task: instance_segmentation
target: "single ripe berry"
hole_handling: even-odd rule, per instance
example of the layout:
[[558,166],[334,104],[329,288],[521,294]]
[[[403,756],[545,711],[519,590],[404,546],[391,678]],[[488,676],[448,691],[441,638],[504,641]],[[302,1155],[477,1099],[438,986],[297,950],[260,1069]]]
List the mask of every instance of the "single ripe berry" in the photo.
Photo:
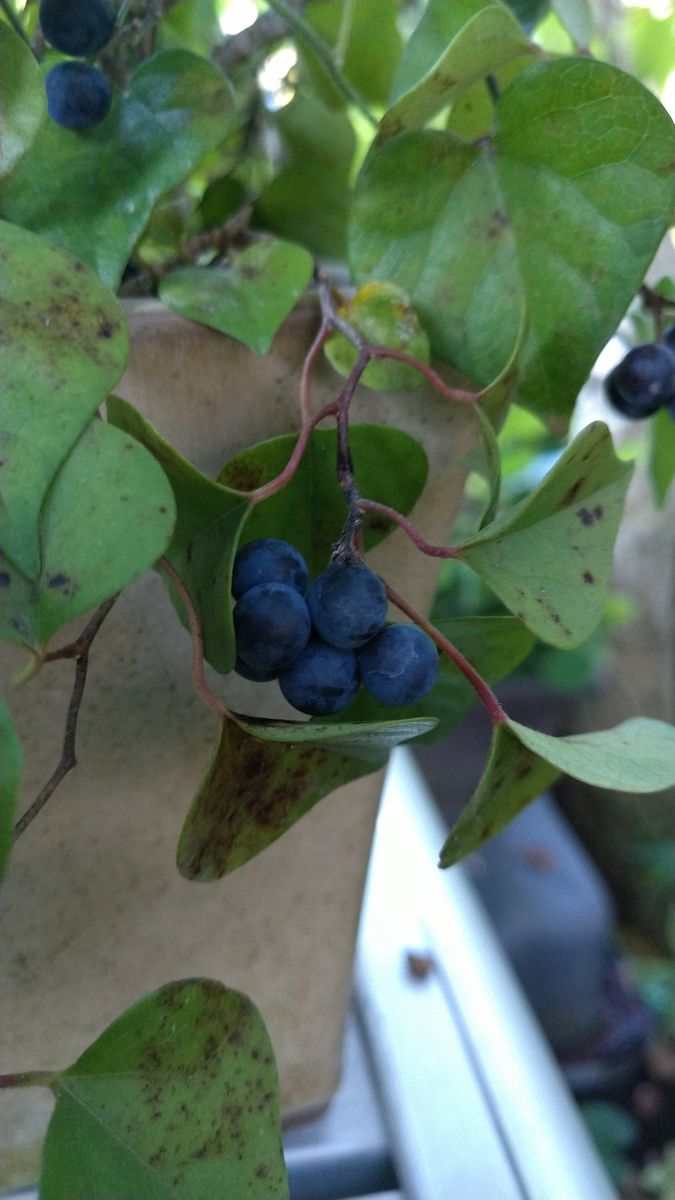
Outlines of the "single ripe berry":
[[395,624],[386,627],[371,640],[360,652],[358,656],[362,682],[368,691],[383,704],[400,706],[410,704],[424,697],[435,684],[439,673],[438,655],[435,645],[425,633],[412,625]]
[[261,670],[250,667],[239,657],[237,657],[234,668],[235,672],[245,679],[256,682],[268,682],[278,677],[278,670]]
[[356,654],[352,651],[331,646],[318,638],[312,638],[306,647],[291,664],[280,673],[279,680],[281,690],[286,699],[298,710],[312,715],[323,716],[333,715],[345,709],[356,695],[359,685],[359,676]]
[[341,649],[355,649],[362,645],[381,629],[386,619],[387,599],[383,581],[365,566],[348,564],[335,564],[319,575],[310,588],[307,599],[314,627],[325,641]]
[[281,583],[267,583],[256,586],[245,593],[235,605],[233,615],[238,656],[246,666],[257,672],[276,672],[291,663],[308,642],[311,630],[311,622],[306,602],[295,589]]
[[667,404],[675,397],[675,354],[665,344],[649,343],[632,348],[624,358],[610,373],[605,381],[606,395],[615,409],[630,419],[641,419],[653,415],[658,409]]
[[50,117],[62,127],[73,130],[83,130],[100,122],[108,114],[112,99],[111,87],[105,75],[96,68],[77,61],[69,61],[58,64],[47,74],[45,82],[48,112]]
[[308,580],[308,570],[304,559],[297,549],[288,542],[274,538],[259,538],[246,543],[235,557],[232,582],[232,592],[236,600],[250,589],[263,583],[272,582],[284,583],[304,595]]
[[115,13],[108,0],[41,0],[39,14],[43,34],[49,44],[63,53],[75,56],[92,56],[103,48],[111,38],[115,23]]

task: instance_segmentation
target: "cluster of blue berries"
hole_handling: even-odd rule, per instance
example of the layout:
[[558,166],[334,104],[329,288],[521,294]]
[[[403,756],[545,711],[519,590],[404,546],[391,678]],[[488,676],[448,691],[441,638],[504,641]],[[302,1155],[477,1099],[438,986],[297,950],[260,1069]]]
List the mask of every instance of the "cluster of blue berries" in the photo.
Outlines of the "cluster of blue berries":
[[112,91],[109,81],[101,70],[80,60],[98,53],[108,42],[113,34],[116,16],[108,0],[41,0],[39,12],[42,31],[47,42],[62,53],[77,56],[66,62],[60,63],[50,70],[45,81],[48,113],[56,123],[70,130],[83,130],[100,122],[108,113],[112,100]]
[[675,420],[675,325],[671,325],[663,333],[660,341],[637,346],[630,350],[605,379],[605,391],[608,399],[614,408],[627,418],[637,420],[652,416],[661,408],[666,407]]
[[232,586],[237,654],[236,671],[245,678],[261,682],[277,678],[285,698],[298,710],[316,716],[329,716],[344,710],[354,699],[361,683],[380,703],[397,706],[411,704],[426,695],[436,682],[439,668],[437,650],[430,638],[415,626],[399,624],[386,625],[387,599],[382,580],[362,564],[336,562],[318,575],[307,592],[308,570],[302,555],[292,545],[279,539],[261,537],[246,544],[235,558]]

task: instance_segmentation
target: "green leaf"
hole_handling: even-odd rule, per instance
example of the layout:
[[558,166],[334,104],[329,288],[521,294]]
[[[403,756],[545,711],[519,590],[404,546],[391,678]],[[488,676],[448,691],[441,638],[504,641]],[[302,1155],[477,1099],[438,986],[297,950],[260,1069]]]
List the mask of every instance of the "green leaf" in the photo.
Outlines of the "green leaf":
[[344,111],[332,109],[315,98],[298,92],[294,99],[276,115],[276,124],[286,155],[287,163],[256,200],[253,217],[255,225],[304,246],[315,255],[327,258],[343,259],[346,253],[346,232],[351,200],[350,173],[356,145],[353,127]]
[[[8,866],[13,840],[12,833],[18,801],[23,761],[21,745],[4,698],[0,694],[0,881],[4,876]],[[2,587],[3,575],[0,571],[0,587]]]
[[[110,423],[126,431],[145,446],[160,464],[171,486],[176,507],[176,522],[172,538],[166,554],[186,586],[200,618],[206,659],[218,672],[227,673],[234,667],[235,653],[231,595],[231,572],[241,527],[249,507],[246,499],[204,475],[188,462],[126,401],[113,396],[107,404]],[[188,624],[182,603],[169,586],[170,594],[183,624]]]
[[[469,683],[450,659],[441,654],[439,680],[430,694],[416,704],[399,707],[382,705],[362,689],[353,703],[340,716],[340,721],[346,722],[435,718],[437,726],[417,738],[417,744],[434,744],[448,735],[476,703],[476,695]],[[467,617],[435,621],[436,627],[468,660],[486,682],[493,684],[507,676],[529,655],[534,643],[533,635],[519,622],[511,617]]]
[[441,849],[439,867],[447,868],[476,850],[481,844],[496,834],[514,818],[524,806],[547,789],[560,773],[556,768],[539,758],[522,744],[508,725],[500,724],[494,728],[488,761],[477,787]]
[[551,0],[551,8],[571,37],[576,46],[583,49],[588,47],[594,32],[593,16],[588,0]]
[[129,353],[125,318],[115,297],[82,263],[45,244],[39,237],[14,225],[0,222],[0,326],[2,330],[2,367],[0,389],[0,548],[27,577],[36,578],[40,569],[38,514],[59,466],[102,401],[121,376]]
[[[408,298],[402,290],[391,284],[374,282],[361,287],[341,311],[341,315],[373,346],[383,346],[408,353],[425,363],[429,362],[429,341]],[[360,383],[373,389],[396,390],[403,389],[416,390],[425,383],[422,374],[412,367],[390,359],[371,362],[361,377]],[[343,376],[347,376],[355,364],[358,356],[357,348],[342,333],[334,332],[326,343],[325,352],[333,367]]]
[[529,496],[459,547],[459,556],[497,593],[507,607],[537,635],[550,644],[570,649],[580,644],[599,623],[611,581],[612,552],[632,467],[617,460],[606,425],[597,421],[581,432],[540,484]]
[[[397,27],[399,0],[348,0],[341,4],[331,0],[318,0],[307,7],[307,21],[333,50],[340,53],[340,69],[364,100],[377,105],[385,105],[391,88],[394,71],[402,50],[402,39]],[[334,107],[344,103],[344,98],[331,83],[320,63],[306,45],[302,48],[302,57],[310,70],[315,88],[326,103]],[[343,23],[347,18],[348,28],[344,32]]]
[[165,276],[160,286],[160,299],[180,315],[190,318],[237,339],[259,354],[268,353],[278,328],[300,298],[311,280],[313,266],[311,256],[300,246],[270,239],[249,247],[232,258],[227,265],[212,268],[190,267],[179,269]]
[[648,470],[654,503],[659,509],[664,506],[675,472],[675,422],[667,410],[661,408],[650,420],[648,424],[649,452]]
[[[311,575],[317,574],[327,566],[333,546],[340,536],[346,515],[346,505],[336,479],[337,438],[335,430],[315,430],[296,473],[283,490],[254,507],[247,518],[242,537],[242,543],[264,536],[291,540],[306,559]],[[350,425],[350,443],[355,471],[361,494],[406,513],[412,509],[424,487],[427,475],[427,457],[421,445],[407,433],[384,425]],[[228,462],[219,475],[219,482],[231,488],[249,490],[260,486],[279,474],[287,464],[297,439],[294,435],[282,435],[241,452]],[[368,551],[392,531],[391,523],[374,514],[364,524],[364,546]]]
[[128,257],[144,228],[156,201],[185,177],[210,150],[225,140],[234,111],[230,87],[219,70],[202,58],[182,50],[172,50],[141,63],[123,96],[114,102],[107,119],[84,132],[72,132],[47,120],[35,141],[31,151],[0,190],[0,214],[43,235],[88,263],[111,288],[118,284]]
[[661,721],[645,718],[632,718],[611,729],[559,738],[537,732],[511,720],[508,725],[521,742],[540,757],[574,778],[595,786],[638,794],[656,792],[675,786],[675,728]]
[[278,1080],[272,1045],[261,1016],[249,998],[210,979],[187,979],[166,984],[127,1010],[55,1082],[56,1106],[46,1135],[39,1200],[72,1200],[75,1196],[95,1200],[109,1200],[113,1196],[145,1200],[205,1200],[228,1196],[243,1200],[287,1200],[288,1190],[281,1143]]
[[472,146],[443,131],[408,132],[375,149],[366,160],[357,186],[350,232],[350,260],[357,283],[386,278],[406,290],[430,337],[432,352],[484,384],[497,375],[511,354],[525,310],[528,322],[517,401],[536,412],[566,417],[594,361],[620,320],[667,228],[675,198],[675,175],[672,170],[673,123],[661,105],[640,83],[607,64],[587,59],[561,59],[530,66],[504,91],[495,106],[495,135]]
[[37,581],[28,581],[8,563],[4,573],[10,581],[0,589],[0,632],[10,639],[39,649],[60,627],[105,600],[153,565],[169,544],[176,515],[171,489],[163,472],[151,456],[138,442],[96,419],[89,424],[59,470],[46,499],[40,516],[41,570]]
[[12,171],[30,147],[46,115],[46,100],[44,84],[39,65],[29,46],[7,25],[0,22],[0,61],[3,67],[0,80],[0,178]]
[[499,831],[529,802],[546,789],[561,772],[594,786],[636,793],[647,793],[666,789],[675,785],[675,728],[660,721],[635,717],[609,730],[559,738],[540,733],[512,720],[495,727],[489,759],[479,785],[452,830],[441,851],[440,866],[445,867],[457,862]]
[[337,788],[385,765],[389,748],[431,728],[431,721],[382,722],[365,726],[256,721],[245,717],[223,721],[219,742],[206,775],[190,807],[179,840],[177,858],[179,870],[188,880],[209,881],[230,873],[265,849],[324,797]]
[[505,4],[480,0],[457,0],[450,6],[446,0],[431,0],[407,45],[394,84],[394,102],[382,119],[377,136],[378,144],[407,131],[423,127],[438,111],[452,104],[475,83],[504,63],[536,50],[528,40],[516,19]]

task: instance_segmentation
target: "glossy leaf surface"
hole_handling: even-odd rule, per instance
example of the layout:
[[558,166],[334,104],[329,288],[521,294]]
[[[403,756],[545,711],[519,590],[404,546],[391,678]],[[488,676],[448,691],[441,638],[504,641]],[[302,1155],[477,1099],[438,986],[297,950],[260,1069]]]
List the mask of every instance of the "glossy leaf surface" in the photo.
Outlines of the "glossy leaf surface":
[[65,248],[90,265],[103,281],[116,288],[134,245],[144,229],[156,201],[190,172],[210,150],[224,140],[234,111],[229,85],[217,67],[184,50],[172,50],[145,61],[135,72],[127,92],[115,102],[104,121],[84,132],[72,132],[48,120],[42,127],[29,154],[0,190],[0,214],[43,235],[46,239]]
[[350,259],[358,283],[385,278],[406,290],[431,339],[432,352],[484,384],[497,375],[511,355],[524,310],[528,321],[517,401],[546,416],[566,416],[599,351],[618,324],[669,224],[675,193],[672,165],[673,123],[658,101],[637,81],[606,64],[586,59],[562,59],[533,65],[517,77],[496,102],[494,135],[473,146],[443,131],[418,131],[392,138],[368,156],[357,187],[350,230]]
[[82,263],[44,243],[41,238],[17,226],[0,221],[0,325],[2,329],[2,370],[0,377],[0,549],[27,577],[36,578],[40,569],[38,514],[59,466],[103,400],[122,375],[128,353],[128,336],[124,315],[114,295]]
[[600,620],[611,579],[613,547],[632,467],[616,459],[607,427],[598,421],[585,429],[574,441],[534,492],[460,547],[460,558],[474,569],[504,601],[505,605],[537,635],[552,645],[569,648],[579,645],[592,631]]
[[259,354],[266,354],[281,323],[301,297],[312,277],[312,257],[302,247],[270,239],[249,247],[235,256],[225,265],[212,268],[200,267],[181,268],[166,275],[160,286],[160,299],[180,315],[197,321],[239,340]]
[[235,1197],[239,1200],[287,1200],[288,1191],[281,1143],[278,1080],[272,1047],[260,1014],[247,997],[210,979],[189,979],[168,983],[127,1010],[56,1080],[56,1105],[46,1137],[39,1200],[71,1200],[76,1196],[94,1200],[109,1200],[113,1196],[147,1200],[213,1200],[217,1197]]

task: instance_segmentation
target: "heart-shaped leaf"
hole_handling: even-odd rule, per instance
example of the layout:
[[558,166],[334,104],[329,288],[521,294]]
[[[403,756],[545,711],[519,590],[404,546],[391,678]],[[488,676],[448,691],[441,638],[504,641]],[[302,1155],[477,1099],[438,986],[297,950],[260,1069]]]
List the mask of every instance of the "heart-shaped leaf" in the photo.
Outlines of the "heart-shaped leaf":
[[[0,694],[0,881],[4,877],[11,853],[13,826],[17,807],[22,768],[22,754],[21,745],[4,698]],[[3,573],[0,571],[0,587],[2,587]]]
[[268,722],[237,717],[223,722],[219,742],[206,775],[192,803],[180,836],[177,857],[179,871],[190,880],[210,881],[230,873],[266,848],[323,798],[337,788],[383,766],[392,746],[428,730],[434,722],[414,719],[366,725],[326,725],[296,722]]
[[[242,524],[250,505],[246,498],[213,481],[190,464],[126,401],[113,396],[108,403],[108,412],[111,423],[128,432],[148,449],[161,466],[171,486],[176,508],[176,523],[167,555],[189,592],[201,622],[205,657],[214,668],[222,673],[231,672],[236,658],[232,617],[231,586],[232,567]],[[184,625],[188,623],[182,603],[169,586],[173,601]]]
[[446,867],[460,860],[501,829],[530,801],[546,789],[561,772],[595,786],[636,793],[645,793],[667,789],[675,786],[675,728],[660,721],[635,717],[609,730],[558,738],[538,732],[511,720],[495,728],[489,759],[479,785],[452,830],[441,851],[440,866]]
[[444,868],[452,865],[474,851],[484,842],[496,834],[510,822],[524,806],[547,789],[560,773],[557,768],[539,758],[518,740],[508,724],[500,724],[494,728],[489,757],[478,785],[445,842],[440,853],[439,866]]
[[127,1010],[53,1083],[56,1104],[46,1136],[39,1192],[40,1200],[133,1198],[137,1200],[209,1200],[231,1196],[241,1200],[287,1200],[288,1190],[281,1143],[278,1080],[272,1045],[259,1012],[247,997],[211,979],[189,979],[168,983]]
[[550,644],[568,649],[578,645],[590,634],[600,620],[611,580],[612,552],[632,467],[617,460],[606,425],[597,421],[582,431],[533,493],[458,548],[460,557],[497,593],[509,609],[537,635]]
[[44,84],[39,65],[30,47],[6,24],[0,22],[0,61],[3,67],[0,77],[0,178],[12,171],[31,145],[46,115],[46,100]]
[[281,323],[299,300],[311,279],[313,266],[310,254],[302,247],[285,242],[269,239],[249,247],[232,258],[227,265],[213,268],[187,267],[172,272],[164,277],[160,287],[160,297],[164,303],[178,313],[238,339],[259,354],[266,354]]
[[234,113],[231,88],[219,70],[204,59],[181,49],[160,54],[141,64],[123,96],[114,102],[107,119],[82,133],[63,129],[51,120],[45,122],[29,153],[0,190],[0,214],[39,233],[87,262],[108,285],[116,288],[130,253],[141,234],[157,200],[179,182],[226,136]]
[[[466,679],[450,659],[441,654],[439,680],[429,695],[415,704],[399,707],[382,705],[362,688],[353,703],[334,721],[349,722],[374,722],[386,720],[435,719],[436,727],[416,737],[417,744],[434,744],[447,736],[476,703],[476,694]],[[435,626],[468,660],[486,682],[492,685],[507,676],[524,661],[534,645],[533,635],[519,622],[512,617],[468,617],[437,620]]]
[[407,291],[429,334],[433,352],[484,384],[497,375],[512,352],[524,309],[529,317],[517,401],[537,412],[566,417],[594,361],[621,318],[669,224],[675,196],[672,121],[656,99],[640,83],[607,64],[587,59],[564,59],[533,65],[516,78],[495,103],[495,134],[472,146],[443,131],[412,132],[392,139],[370,154],[360,174],[351,220],[350,257],[356,280],[387,279]]
[[0,588],[0,632],[8,639],[40,649],[60,627],[105,600],[153,565],[169,544],[175,518],[175,507],[169,481],[153,458],[137,441],[96,419],[89,424],[56,475],[40,514],[41,570],[37,581],[28,581],[8,563],[2,573],[10,581]]
[[[361,287],[340,313],[373,346],[379,345],[411,354],[425,363],[429,363],[429,341],[404,291],[390,284],[374,282]],[[394,390],[403,389],[415,390],[423,385],[424,379],[421,373],[412,367],[393,360],[384,359],[370,363],[361,377],[360,383],[374,389]],[[326,343],[325,352],[330,362],[341,375],[347,376],[355,365],[358,354],[356,347],[341,332],[334,332]]]
[[408,130],[420,128],[440,110],[451,105],[474,84],[503,64],[524,54],[536,52],[508,7],[499,0],[456,0],[450,5],[444,0],[431,0],[407,45],[394,82],[394,102],[382,118],[377,139],[379,143]]
[[[346,515],[345,501],[336,479],[337,438],[335,430],[315,430],[298,469],[286,487],[274,496],[256,505],[249,514],[242,535],[242,542],[265,536],[290,540],[304,556],[313,576],[326,568],[334,544],[340,536]],[[350,426],[350,447],[361,494],[406,513],[410,511],[423,490],[427,475],[427,457],[421,445],[407,433],[387,426],[356,424]],[[293,435],[284,435],[259,444],[238,454],[223,468],[218,481],[232,488],[249,490],[265,483],[280,473],[290,458],[296,439]],[[391,524],[376,517],[367,519],[364,531],[364,548],[368,551],[392,530]]]
[[59,466],[103,400],[122,375],[128,353],[128,337],[124,315],[114,295],[82,263],[44,243],[41,238],[17,226],[0,221],[0,325],[2,329],[2,368],[0,383],[0,549],[28,578],[36,578],[40,569],[38,514]]

